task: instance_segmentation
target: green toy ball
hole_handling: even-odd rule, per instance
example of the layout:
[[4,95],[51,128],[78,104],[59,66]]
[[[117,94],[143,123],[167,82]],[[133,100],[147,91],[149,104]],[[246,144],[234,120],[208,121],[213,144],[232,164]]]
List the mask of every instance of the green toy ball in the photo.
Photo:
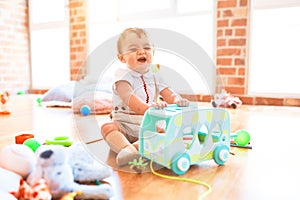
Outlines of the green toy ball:
[[248,131],[244,130],[240,130],[236,132],[236,137],[234,137],[234,141],[237,145],[242,146],[246,146],[250,141],[250,135]]
[[21,95],[25,94],[25,92],[21,90],[17,92],[17,95]]
[[28,138],[30,139],[25,140],[23,144],[24,145],[28,146],[33,152],[36,152],[37,148],[41,146],[38,142],[36,142],[38,141],[33,138]]
[[36,101],[38,104],[39,105],[41,105],[42,101],[42,99],[41,98],[37,98]]

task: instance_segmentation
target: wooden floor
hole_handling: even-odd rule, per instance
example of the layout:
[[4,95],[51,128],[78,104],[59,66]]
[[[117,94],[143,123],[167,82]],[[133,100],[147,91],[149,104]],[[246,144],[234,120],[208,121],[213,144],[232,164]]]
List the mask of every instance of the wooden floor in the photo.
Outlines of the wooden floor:
[[[212,161],[207,161],[191,167],[187,173],[179,177],[195,179],[205,182],[212,186],[212,192],[204,199],[239,199],[299,199],[300,164],[299,160],[300,150],[300,107],[249,106],[243,105],[240,109],[234,110],[230,109],[231,123],[231,131],[233,132],[239,129],[247,129],[251,135],[252,150],[232,148],[236,155],[230,155],[229,159],[224,166],[218,166]],[[66,135],[80,140],[87,144],[87,149],[98,159],[109,164],[115,170],[113,175],[109,180],[115,189],[115,195],[112,199],[138,200],[143,199],[182,199],[197,200],[208,188],[196,184],[165,179],[152,174],[148,168],[145,173],[140,174],[128,172],[128,168],[117,168],[115,162],[115,154],[111,152],[101,137],[99,131],[99,125],[108,119],[107,115],[82,117],[73,114],[70,108],[47,108],[39,107],[35,101],[35,97],[17,96],[11,98],[7,106],[13,112],[8,116],[0,116],[0,148],[13,143],[16,135],[26,132],[34,133],[37,139],[41,141],[59,135]],[[164,168],[160,169],[156,167],[157,172],[167,175],[178,177],[172,171]]]

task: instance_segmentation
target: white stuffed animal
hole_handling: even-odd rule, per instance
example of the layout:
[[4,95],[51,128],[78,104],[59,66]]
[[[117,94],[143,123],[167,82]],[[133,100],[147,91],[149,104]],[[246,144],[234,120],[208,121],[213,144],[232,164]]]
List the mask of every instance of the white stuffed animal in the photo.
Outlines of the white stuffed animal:
[[[59,198],[68,193],[73,192],[79,192],[75,199],[108,199],[113,195],[112,186],[108,184],[94,185],[87,185],[76,182],[77,181],[85,181],[100,180],[111,175],[111,169],[104,166],[98,166],[99,170],[93,167],[88,167],[88,162],[92,162],[92,159],[87,152],[78,145],[73,144],[71,147],[65,147],[58,145],[45,145],[37,149],[37,160],[35,169],[32,171],[26,181],[31,185],[32,185],[42,178],[45,179],[48,184],[53,199]],[[77,152],[76,157],[71,151]],[[90,161],[86,161],[87,158]],[[74,148],[72,146],[75,145]]]

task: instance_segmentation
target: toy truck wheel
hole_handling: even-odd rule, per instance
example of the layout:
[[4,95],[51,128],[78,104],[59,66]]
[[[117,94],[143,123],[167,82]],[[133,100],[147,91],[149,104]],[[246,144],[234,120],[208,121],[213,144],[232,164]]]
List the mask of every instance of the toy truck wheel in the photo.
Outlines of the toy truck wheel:
[[213,158],[215,162],[219,165],[223,165],[228,159],[229,155],[229,147],[225,145],[220,145],[216,147],[213,154]]
[[184,153],[179,153],[181,154],[176,154],[172,160],[171,168],[175,174],[180,175],[181,175],[187,172],[190,167],[190,158],[188,154]]

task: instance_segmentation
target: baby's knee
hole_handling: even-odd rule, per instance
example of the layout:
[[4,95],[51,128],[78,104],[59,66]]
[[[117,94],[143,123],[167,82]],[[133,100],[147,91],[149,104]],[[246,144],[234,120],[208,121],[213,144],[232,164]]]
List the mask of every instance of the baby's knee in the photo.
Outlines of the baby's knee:
[[118,130],[114,123],[113,122],[109,122],[104,124],[101,126],[101,133],[104,138],[111,132],[115,130]]

